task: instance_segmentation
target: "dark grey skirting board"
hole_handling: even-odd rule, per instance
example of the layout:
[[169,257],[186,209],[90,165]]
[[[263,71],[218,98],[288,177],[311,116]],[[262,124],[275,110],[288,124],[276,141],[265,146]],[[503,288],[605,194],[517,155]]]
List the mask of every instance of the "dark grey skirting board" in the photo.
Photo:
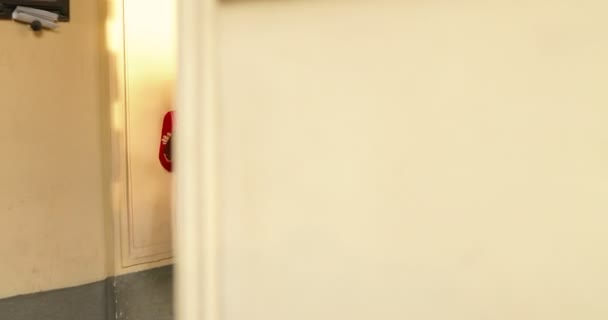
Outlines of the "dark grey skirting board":
[[0,300],[0,320],[128,320],[173,320],[173,270],[172,265],[116,277],[112,277],[102,281],[75,287],[13,297]]

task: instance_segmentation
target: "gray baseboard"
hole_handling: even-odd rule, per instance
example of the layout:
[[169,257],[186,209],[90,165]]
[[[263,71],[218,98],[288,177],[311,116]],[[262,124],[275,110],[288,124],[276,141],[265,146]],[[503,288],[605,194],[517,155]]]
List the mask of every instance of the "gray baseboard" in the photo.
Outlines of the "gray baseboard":
[[46,320],[64,319],[67,320],[103,320],[112,319],[107,317],[106,294],[106,287],[105,282],[97,282],[95,283],[69,288],[33,294],[24,295],[0,300],[0,319],[13,320],[29,320],[33,319]]
[[44,292],[13,297],[5,299],[0,299],[0,319],[5,320],[118,320],[173,320],[173,273],[172,265],[122,276],[109,278],[104,281],[97,282],[80,286]]
[[114,295],[117,319],[142,320],[173,320],[173,268],[169,266],[126,275],[114,279]]

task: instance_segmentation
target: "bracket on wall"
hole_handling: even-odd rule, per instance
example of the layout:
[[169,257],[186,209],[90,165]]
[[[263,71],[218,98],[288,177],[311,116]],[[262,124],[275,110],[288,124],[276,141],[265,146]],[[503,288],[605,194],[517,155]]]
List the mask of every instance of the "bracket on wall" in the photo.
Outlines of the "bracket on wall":
[[[17,6],[21,6],[45,10],[58,14],[59,16],[58,20],[64,22],[69,21],[70,17],[70,0],[0,0],[0,19],[12,19],[12,13]],[[80,0],[83,1],[89,1],[87,0]]]

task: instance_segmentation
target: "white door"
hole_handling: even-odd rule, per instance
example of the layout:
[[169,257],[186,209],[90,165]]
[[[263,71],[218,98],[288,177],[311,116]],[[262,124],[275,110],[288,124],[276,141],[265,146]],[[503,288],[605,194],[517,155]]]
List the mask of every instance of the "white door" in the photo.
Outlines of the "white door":
[[[182,76],[182,109],[203,100],[197,114],[207,127],[188,127],[201,138],[179,149],[193,159],[182,159],[181,188],[183,221],[177,228],[187,228],[197,244],[184,237],[178,254],[180,284],[194,284],[201,296],[179,296],[178,304],[185,308],[199,301],[201,310],[183,314],[182,319],[262,320],[407,319],[427,320],[516,319],[608,319],[608,232],[608,126],[608,43],[605,1],[511,1],[223,1],[202,11],[208,20],[183,22],[181,27],[203,27],[202,36],[187,28],[182,30],[204,48],[201,60],[183,51],[188,66],[206,76]],[[190,257],[200,265],[187,264]],[[186,205],[199,205],[199,212]],[[182,41],[182,50],[192,49]]]

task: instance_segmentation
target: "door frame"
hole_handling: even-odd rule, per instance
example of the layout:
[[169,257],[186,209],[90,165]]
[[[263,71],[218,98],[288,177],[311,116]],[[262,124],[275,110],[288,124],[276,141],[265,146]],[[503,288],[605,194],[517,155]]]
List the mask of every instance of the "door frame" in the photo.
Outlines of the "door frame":
[[176,126],[175,201],[175,211],[173,227],[175,262],[175,308],[176,320],[221,320],[219,291],[220,285],[219,263],[218,193],[218,135],[217,131],[218,107],[216,99],[216,76],[215,67],[216,55],[215,34],[216,0],[179,0],[177,10],[178,60]]

